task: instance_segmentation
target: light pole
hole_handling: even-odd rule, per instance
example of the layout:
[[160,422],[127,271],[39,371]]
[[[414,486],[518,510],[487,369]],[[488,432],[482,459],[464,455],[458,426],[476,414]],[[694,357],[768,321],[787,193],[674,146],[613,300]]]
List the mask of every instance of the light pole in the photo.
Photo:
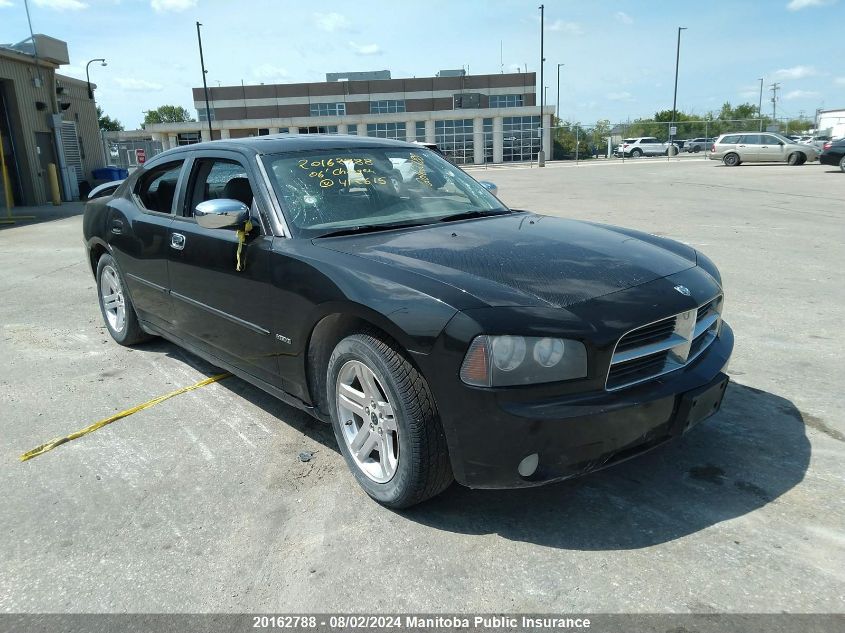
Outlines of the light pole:
[[760,86],[758,107],[759,131],[762,131],[762,100],[764,77],[759,78]]
[[557,87],[556,110],[556,115],[559,123],[560,119],[560,111],[559,107],[560,97],[560,68],[566,64],[561,63],[557,63]]
[[106,60],[102,58],[97,58],[88,61],[86,65],[86,75],[88,95],[89,99],[94,99],[93,92],[90,81],[89,67],[91,63],[96,62],[101,62],[101,66],[105,67],[107,64]]
[[209,140],[213,139],[211,115],[206,75],[207,75],[207,70],[205,69],[200,28],[203,25],[197,21],[196,25],[198,41],[202,72],[206,111],[206,115],[209,132]]
[[679,68],[679,57],[680,47],[681,31],[686,29],[686,27],[678,27],[676,54],[676,62],[675,75],[672,118],[669,137],[669,150],[670,154],[673,147],[674,135],[671,129],[675,127],[677,113],[676,109],[677,95],[678,74]]
[[543,167],[545,163],[544,138],[544,130],[543,109],[545,104],[544,93],[544,64],[545,60],[544,53],[544,5],[540,5],[539,8],[541,14],[540,37],[540,91],[541,95],[539,132],[540,136],[540,148],[538,154],[538,166]]

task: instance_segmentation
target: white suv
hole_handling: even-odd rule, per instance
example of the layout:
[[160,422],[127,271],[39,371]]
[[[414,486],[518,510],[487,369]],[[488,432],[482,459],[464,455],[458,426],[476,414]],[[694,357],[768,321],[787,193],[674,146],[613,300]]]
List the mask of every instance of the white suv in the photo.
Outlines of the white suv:
[[617,148],[616,155],[619,157],[630,157],[637,158],[643,156],[654,156],[667,155],[669,146],[669,143],[664,143],[660,141],[655,137],[636,137],[634,138],[623,139]]

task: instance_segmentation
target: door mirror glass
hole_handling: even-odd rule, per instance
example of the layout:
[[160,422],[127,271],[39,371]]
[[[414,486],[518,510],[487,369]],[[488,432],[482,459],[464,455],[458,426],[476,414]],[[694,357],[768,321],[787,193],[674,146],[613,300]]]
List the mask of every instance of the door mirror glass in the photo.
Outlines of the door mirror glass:
[[492,182],[488,181],[479,181],[479,185],[480,184],[491,193],[494,195],[498,195],[498,188],[496,184]]
[[249,207],[239,200],[222,198],[204,201],[195,206],[194,216],[201,227],[213,229],[221,229],[242,228],[249,218],[250,212]]

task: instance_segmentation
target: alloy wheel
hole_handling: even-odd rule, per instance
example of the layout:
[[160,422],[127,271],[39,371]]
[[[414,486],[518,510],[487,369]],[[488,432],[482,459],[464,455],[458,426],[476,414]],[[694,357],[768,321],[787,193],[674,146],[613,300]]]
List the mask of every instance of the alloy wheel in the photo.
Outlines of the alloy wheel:
[[126,308],[123,288],[117,272],[111,265],[107,265],[102,270],[100,281],[100,294],[104,312],[109,325],[114,332],[122,332],[126,323]]
[[377,483],[385,483],[391,480],[396,473],[399,457],[399,445],[398,426],[394,410],[386,391],[376,374],[363,362],[356,360],[349,360],[341,367],[336,384],[336,404],[343,438],[355,464],[368,478]]

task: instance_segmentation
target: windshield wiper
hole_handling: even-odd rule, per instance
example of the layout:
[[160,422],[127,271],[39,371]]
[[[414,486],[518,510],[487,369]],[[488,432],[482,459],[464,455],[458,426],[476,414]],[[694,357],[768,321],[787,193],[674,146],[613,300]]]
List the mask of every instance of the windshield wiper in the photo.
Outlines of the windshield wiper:
[[501,215],[509,214],[513,212],[507,209],[500,209],[498,210],[476,210],[444,216],[437,221],[440,222],[447,222],[468,219]]
[[316,236],[318,238],[332,237],[382,231],[403,228],[420,226],[427,223],[414,222],[409,223],[399,223],[371,224],[359,225],[345,228],[333,231]]

